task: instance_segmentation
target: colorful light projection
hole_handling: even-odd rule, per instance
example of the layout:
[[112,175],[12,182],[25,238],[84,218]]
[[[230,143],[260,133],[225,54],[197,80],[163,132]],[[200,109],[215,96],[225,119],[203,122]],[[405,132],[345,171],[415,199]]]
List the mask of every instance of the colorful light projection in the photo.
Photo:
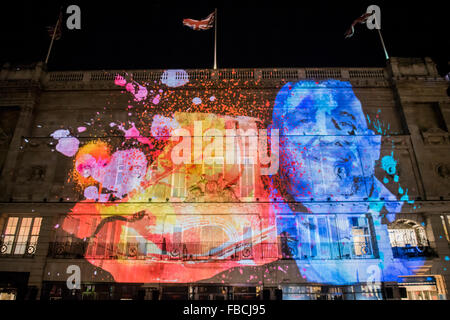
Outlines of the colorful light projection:
[[[335,80],[329,80],[318,83],[313,81],[301,81],[294,84],[288,83],[279,92],[275,102],[271,128],[280,129],[280,172],[271,179],[271,197],[279,197],[291,203],[273,204],[277,217],[277,228],[288,254],[295,256],[298,267],[304,278],[312,282],[336,284],[348,284],[369,281],[396,281],[398,276],[411,274],[410,268],[422,265],[422,260],[393,259],[386,222],[392,222],[405,201],[412,203],[406,194],[398,200],[375,176],[375,166],[380,157],[381,136],[368,129],[362,108],[349,83]],[[397,164],[392,155],[383,157],[380,165],[390,175],[395,173]],[[340,204],[331,205],[336,199]],[[301,205],[292,205],[293,200]],[[398,175],[393,179],[398,182]]]
[[[63,223],[62,228],[80,239],[89,239],[88,251],[97,251],[99,247],[112,246],[111,251],[118,256],[116,260],[100,259],[94,255],[86,258],[89,262],[110,272],[117,282],[190,282],[209,278],[232,267],[261,265],[274,261],[277,256],[275,217],[269,203],[263,204],[252,214],[243,214],[236,205],[242,197],[253,197],[258,194],[261,201],[268,202],[267,193],[262,182],[259,163],[247,163],[241,155],[251,152],[250,138],[243,136],[221,136],[228,128],[256,128],[257,119],[232,117],[201,113],[175,113],[173,120],[158,115],[153,118],[151,132],[157,135],[153,138],[166,140],[162,151],[149,166],[143,152],[136,148],[111,152],[112,147],[101,141],[95,141],[82,146],[75,157],[75,176],[80,185],[87,185],[94,181],[99,187],[88,185],[84,190],[85,199],[76,205]],[[135,139],[143,144],[152,142],[148,139],[143,139],[132,125],[133,135],[128,135],[129,131],[122,128],[126,139]],[[169,202],[162,205],[148,205],[148,199],[162,200],[163,195],[170,195],[172,201],[184,201],[182,205],[176,202]],[[187,150],[194,152],[182,155],[185,162],[174,162],[178,155]],[[173,131],[182,129],[183,136],[170,135]],[[213,213],[206,203],[216,203]],[[244,183],[244,179],[255,179],[251,184]],[[136,260],[130,259],[130,244],[134,250],[131,254]],[[107,202],[111,194],[117,201]],[[180,149],[182,143],[187,149]],[[212,133],[217,136],[207,136]]]
[[[160,90],[149,90],[144,86],[117,75],[115,84],[124,88],[133,97],[126,109],[140,114],[138,126],[133,123],[111,122],[109,127],[123,133],[123,144],[116,145],[103,139],[90,141],[79,148],[75,155],[72,175],[86,198],[75,205],[62,224],[62,229],[87,243],[86,258],[90,263],[109,272],[117,282],[193,282],[208,279],[224,271],[245,266],[263,266],[282,258],[295,259],[300,273],[305,281],[336,284],[396,280],[397,275],[410,275],[413,267],[422,264],[421,260],[410,261],[393,259],[385,220],[392,221],[408,199],[407,192],[398,200],[375,176],[375,165],[379,163],[381,138],[368,128],[360,103],[348,82],[333,80],[319,82],[305,81],[287,84],[279,91],[273,106],[273,114],[267,113],[272,103],[268,101],[260,108],[240,103],[243,94],[229,83],[226,95],[211,94],[210,88],[205,85],[204,96],[193,97],[170,88],[190,85],[187,74],[178,71],[163,74]],[[279,153],[273,160],[278,170],[267,175],[267,162],[258,157],[254,163],[248,161],[246,150],[255,149],[267,156],[267,146],[241,137],[232,142],[238,163],[228,161],[227,138],[217,145],[218,137],[237,127],[245,130],[254,129],[265,140],[268,134],[271,147],[275,144],[273,131],[280,130]],[[395,174],[396,163],[393,155],[381,159],[381,166],[390,175]],[[257,200],[250,213],[243,214],[240,202]],[[174,161],[174,154],[190,161]],[[166,105],[169,96],[173,97],[174,105]],[[151,110],[164,105],[165,112]],[[151,129],[145,134],[140,134],[145,127]],[[73,138],[66,132],[63,138]],[[182,110],[182,104],[191,106]],[[188,156],[183,152],[190,149]]]

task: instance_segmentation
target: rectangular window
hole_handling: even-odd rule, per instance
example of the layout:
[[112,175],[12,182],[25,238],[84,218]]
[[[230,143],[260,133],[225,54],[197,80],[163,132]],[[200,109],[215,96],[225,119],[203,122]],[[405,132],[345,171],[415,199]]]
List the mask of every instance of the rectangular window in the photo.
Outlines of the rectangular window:
[[358,217],[348,217],[350,224],[351,228],[352,240],[352,255],[355,259],[355,257],[368,257],[372,256],[372,250],[370,234],[369,230],[368,219],[364,216],[360,216]]
[[373,258],[372,236],[370,230],[370,221],[365,215],[353,216],[355,215],[333,214],[326,215],[300,215],[296,217],[288,216],[277,216],[278,239],[282,258],[293,259],[344,259],[367,258]]
[[219,174],[223,175],[224,171],[224,158],[222,157],[212,157],[203,163],[203,173],[210,179],[214,179],[214,180],[218,179]]
[[414,229],[388,229],[390,241],[392,247],[415,247],[418,245],[417,241],[417,237]]
[[25,254],[34,255],[35,253],[39,235],[42,218],[38,217],[37,218],[27,217],[22,218],[16,217],[9,217],[6,226],[0,249],[0,254],[10,254],[21,255]]
[[330,234],[331,239],[330,243],[331,259],[338,259],[341,257],[339,243],[339,239],[337,225],[337,220],[335,216],[330,216],[328,218]]
[[[448,242],[450,243],[450,239],[447,226],[445,219],[443,215],[440,215],[445,235]],[[450,219],[449,221],[450,215],[447,215],[447,221],[449,224],[450,226]]]
[[316,241],[317,235],[317,225],[316,225],[314,217],[308,217],[308,224],[309,238],[309,242],[310,256],[313,258],[317,256],[317,239]]
[[1,253],[4,254],[11,254],[15,238],[19,218],[15,217],[10,217],[8,220],[3,241],[2,242]]
[[183,256],[182,233],[183,231],[181,226],[180,225],[176,225],[174,226],[173,227],[172,238],[172,242],[169,249],[169,257],[173,259],[181,259]]
[[245,157],[243,160],[241,179],[241,197],[245,198],[254,197],[255,177],[254,167],[255,165],[252,158]]
[[243,228],[243,246],[241,251],[241,255],[242,259],[250,259],[252,256],[252,237],[253,239],[252,229],[251,225],[245,225]]
[[296,258],[298,255],[299,245],[301,249],[301,243],[303,238],[306,239],[302,241],[307,245],[309,243],[306,236],[304,232],[298,232],[297,228],[296,219],[294,216],[277,216],[277,222],[279,249],[280,254],[283,259],[289,259]]
[[176,172],[172,174],[172,197],[179,198],[185,198],[186,194],[186,176],[184,171],[182,172]]
[[117,167],[115,183],[114,185],[116,188],[117,189],[124,183],[125,167],[122,157],[118,159]]
[[32,218],[23,218],[20,227],[15,248],[14,254],[24,254],[27,244],[28,238],[30,233],[31,225]]
[[302,259],[307,259],[311,258],[318,259],[336,259],[340,258],[339,241],[336,222],[336,215],[321,215],[317,216],[298,216],[298,225],[299,229],[298,233],[299,251],[298,256]]

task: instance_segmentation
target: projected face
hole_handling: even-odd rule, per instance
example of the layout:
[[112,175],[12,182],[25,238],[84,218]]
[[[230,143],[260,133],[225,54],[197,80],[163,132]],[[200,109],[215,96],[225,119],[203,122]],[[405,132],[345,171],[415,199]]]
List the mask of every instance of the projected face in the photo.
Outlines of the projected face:
[[[83,193],[85,200],[78,202],[64,220],[62,230],[87,243],[86,258],[90,263],[109,272],[117,282],[164,283],[188,283],[208,279],[235,268],[265,266],[281,257],[295,259],[299,272],[306,282],[346,284],[370,280],[395,281],[397,276],[410,274],[405,261],[393,260],[387,227],[381,219],[393,220],[405,201],[411,202],[405,192],[399,200],[374,176],[376,163],[398,183],[394,154],[380,158],[381,137],[368,128],[361,104],[355,95],[349,82],[330,80],[320,82],[304,81],[286,84],[277,94],[271,115],[266,113],[272,102],[255,105],[260,91],[254,90],[250,93],[236,94],[236,86],[212,93],[210,87],[179,89],[189,83],[187,75],[181,82],[174,81],[178,73],[166,73],[162,80],[165,89],[150,90],[134,81],[117,78],[115,84],[124,88],[123,93],[132,96],[126,110],[137,122],[111,122],[110,114],[105,112],[113,135],[122,134],[119,142],[103,139],[89,141],[70,150],[75,159],[71,176]],[[234,129],[250,130],[262,127],[270,136],[271,146],[276,142],[271,130],[279,130],[279,148],[269,154],[277,154],[275,172],[263,173],[268,164],[262,162],[259,152],[266,154],[258,140],[229,140],[227,130]],[[67,130],[58,130],[53,135],[54,139],[73,138]],[[242,268],[240,274],[250,280],[258,274],[245,274]],[[246,95],[254,95],[244,103],[239,102]],[[252,163],[250,148],[257,150]]]
[[380,137],[375,135],[367,127],[360,103],[349,86],[341,82],[317,83],[310,81],[305,81],[294,84],[287,84],[280,91],[276,99],[273,114],[273,126],[278,129],[282,135],[280,142],[281,171],[281,175],[288,183],[287,187],[289,195],[298,201],[313,198],[319,200],[325,200],[329,198],[336,200],[361,200],[367,196],[373,182],[375,160],[379,158]]
[[[288,83],[278,92],[273,111],[273,127],[280,130],[280,175],[273,178],[280,181],[274,184],[273,193],[285,199],[302,202],[304,209],[297,209],[293,206],[274,205],[275,210],[280,217],[277,223],[278,233],[284,241],[284,246],[288,256],[295,256],[300,272],[308,281],[338,284],[345,284],[368,280],[369,271],[376,267],[378,271],[377,281],[380,281],[381,269],[384,273],[384,280],[393,279],[398,275],[410,273],[401,262],[392,264],[389,240],[386,225],[381,225],[380,213],[383,209],[389,212],[387,216],[391,221],[401,209],[402,203],[387,203],[379,198],[396,199],[375,177],[375,164],[380,155],[381,138],[368,129],[360,103],[348,82],[330,80],[321,82],[301,81],[294,84]],[[332,207],[325,202],[336,200],[341,201],[338,206]],[[378,253],[373,238],[377,234]],[[392,171],[392,167],[384,166],[386,172]],[[376,230],[371,228],[372,223],[377,224]],[[320,260],[330,260],[334,262],[324,263]],[[373,204],[366,200],[379,200]]]

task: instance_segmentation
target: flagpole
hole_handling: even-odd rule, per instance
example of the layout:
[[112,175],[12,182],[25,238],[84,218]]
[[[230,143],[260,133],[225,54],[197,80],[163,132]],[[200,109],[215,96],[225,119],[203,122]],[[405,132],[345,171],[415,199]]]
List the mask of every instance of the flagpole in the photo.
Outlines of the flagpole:
[[389,60],[389,56],[386,49],[385,45],[380,29],[381,29],[378,24],[378,22],[375,16],[375,22],[378,33],[382,44],[385,55],[386,60]]
[[50,45],[48,51],[45,61],[45,64],[47,64],[50,54],[53,44],[57,29],[58,29],[61,18],[61,11],[60,14],[58,17],[57,23],[56,23],[52,37]]
[[215,71],[217,68],[217,8],[215,8],[214,19],[214,65],[213,67]]

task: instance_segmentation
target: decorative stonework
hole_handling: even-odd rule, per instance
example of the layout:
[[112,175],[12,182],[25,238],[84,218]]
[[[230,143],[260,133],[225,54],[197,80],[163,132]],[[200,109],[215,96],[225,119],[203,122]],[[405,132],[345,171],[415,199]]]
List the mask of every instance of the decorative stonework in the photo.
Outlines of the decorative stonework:
[[239,200],[235,193],[236,181],[230,182],[224,179],[221,173],[217,179],[208,179],[204,173],[196,184],[192,185],[188,188],[188,195],[185,201],[190,202],[194,201],[197,202],[239,202]]
[[29,176],[27,180],[27,181],[42,182],[43,182],[45,177],[46,169],[44,166],[40,166],[32,166],[30,170]]
[[449,134],[445,131],[441,129],[437,128],[431,128],[426,131],[421,132],[423,138],[424,144],[429,145],[446,145],[450,144]]
[[382,146],[384,147],[395,146],[395,148],[406,148],[410,145],[408,144],[409,138],[409,136],[404,135],[398,136],[382,136]]
[[442,179],[449,181],[450,177],[450,163],[440,163],[435,166],[434,170],[438,177],[439,177]]

